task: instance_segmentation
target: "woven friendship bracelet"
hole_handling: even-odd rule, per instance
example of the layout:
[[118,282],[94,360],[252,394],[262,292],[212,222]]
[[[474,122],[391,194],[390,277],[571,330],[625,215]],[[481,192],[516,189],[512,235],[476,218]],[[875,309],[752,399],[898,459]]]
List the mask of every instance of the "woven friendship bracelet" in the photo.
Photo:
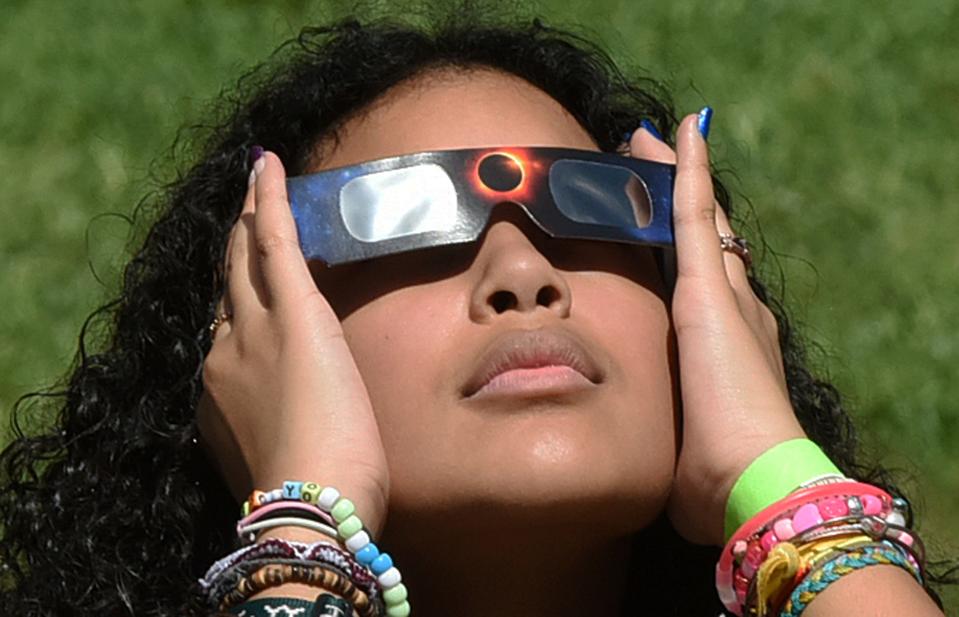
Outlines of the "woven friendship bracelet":
[[348,551],[326,541],[320,541],[310,544],[276,538],[272,538],[240,549],[213,564],[199,584],[211,606],[217,606],[225,586],[235,586],[237,575],[244,576],[251,572],[249,563],[256,562],[261,565],[266,561],[283,563],[287,560],[305,562],[317,562],[338,568],[349,574],[353,581],[371,596],[379,596],[381,592],[379,583],[367,569],[357,563]]
[[872,544],[842,554],[826,563],[806,576],[791,594],[779,617],[799,617],[811,601],[831,584],[853,571],[873,565],[895,565],[907,570],[922,586],[923,582],[921,576],[910,566],[902,552],[887,544]]

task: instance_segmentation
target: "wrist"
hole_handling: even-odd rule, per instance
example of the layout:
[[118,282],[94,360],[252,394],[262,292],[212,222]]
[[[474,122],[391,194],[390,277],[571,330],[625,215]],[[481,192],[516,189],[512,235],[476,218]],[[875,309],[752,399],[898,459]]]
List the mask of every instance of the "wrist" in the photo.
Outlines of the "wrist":
[[782,499],[811,480],[828,475],[841,475],[840,471],[813,441],[803,437],[782,441],[765,450],[747,465],[729,490],[724,512],[724,542],[728,540],[741,525],[768,506]]

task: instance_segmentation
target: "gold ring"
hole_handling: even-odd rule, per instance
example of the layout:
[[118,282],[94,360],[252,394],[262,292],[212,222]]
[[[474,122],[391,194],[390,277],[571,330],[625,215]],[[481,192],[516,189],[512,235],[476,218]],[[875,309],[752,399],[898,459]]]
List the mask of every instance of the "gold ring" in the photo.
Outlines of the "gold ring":
[[212,323],[210,324],[209,329],[211,334],[211,338],[215,337],[217,329],[224,323],[230,320],[232,316],[230,313],[225,312],[216,316]]

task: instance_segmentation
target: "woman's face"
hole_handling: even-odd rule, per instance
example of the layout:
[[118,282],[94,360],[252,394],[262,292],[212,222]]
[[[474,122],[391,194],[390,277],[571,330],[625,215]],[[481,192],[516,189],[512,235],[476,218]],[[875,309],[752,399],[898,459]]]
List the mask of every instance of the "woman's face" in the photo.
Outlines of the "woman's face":
[[[663,285],[650,249],[609,243],[552,239],[541,231],[516,205],[505,203],[495,207],[484,235],[476,243],[413,252],[329,269],[321,264],[311,264],[318,286],[337,312],[372,401],[391,470],[390,525],[455,514],[465,524],[492,517],[498,507],[518,518],[548,508],[553,520],[585,516],[617,533],[641,528],[662,510],[672,479],[676,450],[674,356]],[[339,143],[318,149],[318,170],[419,151],[499,145],[533,145],[598,150],[592,138],[560,104],[522,79],[493,71],[443,72],[395,87],[367,111],[344,125]],[[506,372],[475,394],[477,385],[518,347],[533,348],[540,364],[565,364],[572,349],[580,370],[562,366]]]

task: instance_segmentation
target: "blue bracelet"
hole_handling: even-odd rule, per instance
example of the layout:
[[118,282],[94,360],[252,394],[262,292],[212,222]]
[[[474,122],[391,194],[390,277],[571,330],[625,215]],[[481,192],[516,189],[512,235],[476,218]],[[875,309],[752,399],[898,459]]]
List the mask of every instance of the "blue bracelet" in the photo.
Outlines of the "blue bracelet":
[[793,591],[780,613],[780,617],[799,617],[811,601],[831,584],[843,576],[857,570],[873,565],[895,565],[904,569],[914,576],[919,583],[923,584],[922,578],[911,566],[902,552],[893,545],[886,543],[878,543],[864,546],[840,554],[806,576]]

